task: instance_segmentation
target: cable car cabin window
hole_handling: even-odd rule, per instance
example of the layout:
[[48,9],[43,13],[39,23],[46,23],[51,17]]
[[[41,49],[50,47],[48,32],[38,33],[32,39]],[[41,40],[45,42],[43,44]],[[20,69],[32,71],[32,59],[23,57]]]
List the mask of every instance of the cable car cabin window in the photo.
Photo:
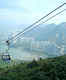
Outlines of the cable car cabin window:
[[8,55],[3,55],[2,58],[4,61],[8,61],[11,60],[10,56]]

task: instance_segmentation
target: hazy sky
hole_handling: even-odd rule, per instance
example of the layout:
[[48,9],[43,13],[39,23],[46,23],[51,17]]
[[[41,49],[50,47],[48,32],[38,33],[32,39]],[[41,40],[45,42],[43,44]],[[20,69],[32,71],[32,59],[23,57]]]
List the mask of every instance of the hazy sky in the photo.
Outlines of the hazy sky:
[[[14,25],[29,24],[35,21],[43,16],[50,11],[51,11],[57,7],[58,6],[65,2],[66,2],[66,0],[0,0],[0,26],[3,25],[9,25],[7,26]],[[66,20],[65,16],[66,18],[65,14],[66,16],[65,12],[66,13],[65,11],[61,17],[59,15],[56,19],[55,17],[55,22],[54,20],[55,24],[58,18],[58,22],[61,22],[66,21]],[[66,7],[65,5],[64,9]]]

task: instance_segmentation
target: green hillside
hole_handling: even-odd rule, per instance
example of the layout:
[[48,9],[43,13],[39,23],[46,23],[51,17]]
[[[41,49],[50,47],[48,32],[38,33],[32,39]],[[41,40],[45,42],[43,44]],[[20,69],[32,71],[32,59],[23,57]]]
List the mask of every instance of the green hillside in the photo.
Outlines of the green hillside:
[[32,62],[26,62],[22,63],[21,61],[21,63],[17,65],[11,66],[4,68],[0,68],[0,80],[66,80],[66,55],[63,56],[54,58],[44,59],[46,60],[41,59],[38,61],[33,60]]

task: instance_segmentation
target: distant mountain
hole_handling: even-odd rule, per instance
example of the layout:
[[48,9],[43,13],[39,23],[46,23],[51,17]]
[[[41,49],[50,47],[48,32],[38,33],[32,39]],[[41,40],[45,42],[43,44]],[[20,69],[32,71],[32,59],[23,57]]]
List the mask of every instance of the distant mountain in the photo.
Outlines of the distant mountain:
[[44,24],[41,25],[37,28],[36,28],[25,34],[25,36],[32,37],[33,37],[37,40],[45,40],[52,39],[56,37],[56,33],[57,31],[60,36],[64,31],[64,36],[66,33],[66,22],[65,22],[58,25],[54,24],[42,25]]
[[[56,37],[56,33],[57,31],[60,36],[64,31],[64,37],[66,33],[66,22],[64,22],[58,25],[54,24],[43,24],[30,31],[25,33],[24,35],[27,37],[32,37],[36,39],[34,40],[46,40],[51,39]],[[7,34],[12,33],[10,32],[15,33],[16,31],[16,35],[19,31],[22,31],[24,27],[25,26],[27,25],[20,25],[19,27],[17,26],[9,26],[11,27],[3,25],[1,26],[0,24],[0,34]],[[8,36],[9,35],[7,35],[7,36]]]

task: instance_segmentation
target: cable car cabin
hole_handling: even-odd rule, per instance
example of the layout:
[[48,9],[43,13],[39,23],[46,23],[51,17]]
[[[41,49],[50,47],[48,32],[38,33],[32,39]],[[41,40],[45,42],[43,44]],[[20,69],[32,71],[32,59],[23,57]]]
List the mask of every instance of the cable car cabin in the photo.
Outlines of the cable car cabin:
[[3,61],[7,61],[7,62],[11,60],[10,55],[6,54],[7,55],[2,55],[2,59]]

